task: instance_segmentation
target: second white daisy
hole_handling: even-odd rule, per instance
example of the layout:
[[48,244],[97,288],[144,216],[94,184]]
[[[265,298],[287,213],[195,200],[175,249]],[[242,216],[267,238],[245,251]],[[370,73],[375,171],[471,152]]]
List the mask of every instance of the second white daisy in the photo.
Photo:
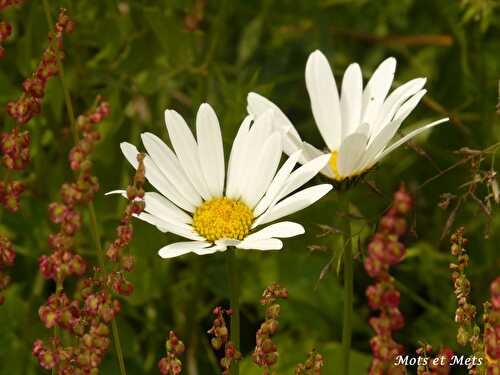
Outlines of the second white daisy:
[[[396,66],[395,58],[388,58],[379,65],[364,88],[361,70],[358,64],[354,63],[348,66],[344,74],[339,94],[333,73],[325,56],[318,50],[310,54],[306,66],[305,77],[313,114],[317,126],[326,144],[330,158],[329,164],[321,172],[336,181],[343,181],[363,174],[391,152],[412,138],[430,128],[449,120],[445,118],[416,129],[392,144],[388,145],[403,122],[410,114],[425,94],[425,78],[416,78],[402,85],[389,94],[394,77]],[[255,93],[249,93],[248,98],[248,112],[253,115],[258,115],[271,108],[277,111],[277,120],[274,124],[288,132],[283,146],[286,153],[290,154],[299,149],[305,151],[301,163],[326,153],[319,149],[302,140],[290,121],[276,105],[265,98]]]
[[[193,135],[186,122],[177,112],[170,110],[165,111],[165,120],[173,151],[158,137],[150,133],[143,133],[141,137],[147,154],[144,160],[146,178],[158,192],[146,192],[145,197],[145,211],[137,217],[153,225],[163,232],[171,232],[189,240],[173,243],[159,250],[159,255],[164,258],[179,256],[191,252],[203,255],[226,250],[229,245],[242,249],[271,250],[281,249],[284,243],[279,239],[295,236],[304,233],[304,229],[300,224],[284,221],[272,224],[260,230],[256,230],[259,226],[270,223],[307,207],[325,195],[333,187],[328,184],[316,185],[297,192],[297,190],[315,176],[329,162],[329,155],[317,157],[294,170],[302,152],[296,150],[279,169],[282,150],[282,136],[279,131],[273,131],[274,110],[263,111],[259,116],[248,116],[242,123],[232,146],[226,175],[222,137],[218,119],[212,108],[207,104],[202,104],[197,112],[196,123],[197,140]],[[121,149],[128,161],[137,169],[137,148],[129,143],[121,143]]]

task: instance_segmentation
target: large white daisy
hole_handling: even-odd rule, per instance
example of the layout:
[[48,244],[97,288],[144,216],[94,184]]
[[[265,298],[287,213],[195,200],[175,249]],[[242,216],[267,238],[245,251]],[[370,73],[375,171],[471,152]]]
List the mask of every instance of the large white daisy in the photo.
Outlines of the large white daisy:
[[396,60],[392,57],[385,60],[379,65],[364,88],[360,66],[356,63],[349,65],[344,74],[339,95],[333,73],[327,59],[318,49],[310,55],[306,65],[305,77],[313,114],[315,121],[328,149],[323,151],[302,140],[289,119],[275,104],[258,94],[252,92],[248,96],[248,112],[252,115],[257,116],[272,108],[278,113],[274,126],[283,129],[286,133],[283,150],[289,155],[299,149],[304,151],[300,162],[304,163],[321,155],[330,154],[330,162],[321,172],[328,177],[338,181],[342,181],[362,174],[391,152],[412,138],[424,131],[449,119],[445,118],[426,125],[415,130],[388,146],[390,142],[403,122],[417,105],[426,92],[424,88],[426,78],[416,78],[398,87],[389,95],[396,68]]
[[[142,133],[141,138],[147,153],[144,160],[146,178],[157,192],[145,192],[145,211],[137,217],[156,226],[161,232],[172,232],[190,241],[171,243],[159,250],[159,255],[164,258],[179,256],[191,252],[203,255],[226,250],[229,245],[242,249],[279,250],[284,245],[280,239],[294,236],[304,233],[304,228],[299,224],[287,221],[278,222],[257,230],[259,226],[273,222],[311,205],[331,190],[332,186],[328,184],[317,185],[295,192],[311,179],[328,163],[329,157],[320,156],[293,170],[302,152],[298,150],[279,168],[282,151],[282,135],[277,131],[273,131],[274,110],[265,111],[257,116],[248,115],[242,123],[232,145],[226,178],[223,145],[218,118],[209,104],[202,104],[197,112],[196,123],[197,140],[193,135],[186,122],[176,111],[165,110],[165,120],[173,151],[158,137],[150,133]],[[121,150],[129,162],[136,168],[138,151],[134,145],[125,142],[121,144]]]

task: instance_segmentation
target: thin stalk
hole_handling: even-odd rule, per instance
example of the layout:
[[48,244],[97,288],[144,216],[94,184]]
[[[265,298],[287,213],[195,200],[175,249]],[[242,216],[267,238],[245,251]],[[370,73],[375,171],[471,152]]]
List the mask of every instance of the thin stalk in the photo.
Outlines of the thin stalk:
[[[236,254],[236,250],[231,248],[227,252],[227,266],[230,288],[230,306],[232,310],[231,322],[230,326],[231,340],[236,347],[237,350],[240,350],[240,324],[239,291],[239,283]],[[233,361],[231,368],[232,375],[239,375],[239,365],[237,361]]]
[[353,295],[353,257],[351,233],[351,225],[348,213],[349,213],[349,198],[347,193],[340,197],[346,215],[343,227],[343,242],[344,250],[343,255],[344,297],[343,319],[342,342],[342,375],[349,375],[349,366],[351,346],[352,334]]
[[[68,113],[68,117],[70,122],[72,135],[74,140],[75,144],[78,143],[78,132],[76,126],[75,115],[70,96],[69,91],[65,82],[63,65],[62,64],[57,46],[54,46],[54,39],[53,37],[52,42],[56,57],[56,60],[59,72],[59,76],[62,85],[66,108]],[[44,10],[49,28],[52,33],[54,28],[50,11],[48,0],[43,0],[43,4]]]
[[[60,294],[63,290],[63,286],[62,282],[58,281],[57,280],[56,287],[56,294]],[[54,328],[54,339],[57,340],[60,335],[60,329],[58,325],[55,325]],[[52,375],[56,375],[58,371],[58,367],[57,365],[52,368]]]
[[[70,94],[65,81],[64,73],[64,69],[60,58],[58,49],[54,48],[62,87],[67,111],[73,137],[75,144],[77,144],[79,140],[78,131],[76,125],[75,114]],[[96,246],[99,263],[103,270],[105,266],[103,250],[100,241],[99,227],[98,226],[93,202],[90,202],[88,206],[91,229],[93,233]],[[112,333],[121,375],[126,375],[126,373],[121,344],[117,325],[115,319],[112,322]],[[43,5],[49,28],[53,30],[54,28],[50,12],[48,0],[43,0]],[[52,43],[54,43],[54,39],[52,39]]]
[[[100,240],[100,234],[94,207],[92,200],[88,205],[90,226],[94,239],[96,245],[99,264],[103,271],[105,267],[104,255]],[[126,371],[125,366],[123,353],[116,319],[113,319],[111,323],[112,327],[113,340],[118,361],[121,375],[126,375]]]

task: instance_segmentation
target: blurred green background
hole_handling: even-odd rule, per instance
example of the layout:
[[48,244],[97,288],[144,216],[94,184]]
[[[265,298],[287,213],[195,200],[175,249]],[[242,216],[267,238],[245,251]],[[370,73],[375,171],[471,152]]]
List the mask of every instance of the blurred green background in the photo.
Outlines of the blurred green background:
[[[167,107],[177,110],[192,125],[198,105],[207,100],[215,109],[221,121],[226,154],[246,110],[246,94],[254,90],[272,99],[286,112],[306,140],[319,146],[322,142],[312,118],[304,80],[305,63],[309,53],[318,47],[328,56],[338,80],[351,61],[360,62],[366,79],[381,60],[392,55],[398,59],[396,85],[417,76],[427,76],[428,97],[405,123],[401,132],[450,114],[452,121],[420,136],[413,147],[403,147],[389,156],[367,179],[379,192],[362,183],[355,190],[352,201],[365,220],[356,221],[361,243],[355,268],[354,346],[353,374],[364,374],[371,361],[369,343],[372,332],[367,322],[370,315],[364,292],[370,282],[361,262],[377,220],[390,203],[394,192],[403,180],[416,199],[411,234],[406,239],[409,257],[393,271],[396,278],[408,287],[401,294],[401,308],[408,323],[395,337],[413,354],[419,339],[460,351],[455,342],[456,328],[453,322],[455,303],[449,271],[448,240],[440,240],[454,202],[446,211],[438,208],[441,193],[463,194],[463,185],[473,178],[466,163],[419,189],[422,183],[462,158],[455,151],[463,146],[480,150],[499,141],[498,116],[495,112],[500,74],[500,8],[497,0],[417,0],[385,1],[356,0],[288,1],[170,0],[128,1],[52,0],[53,19],[59,7],[66,7],[76,23],[76,32],[64,38],[66,76],[77,114],[87,111],[99,93],[111,103],[111,115],[99,126],[103,138],[94,154],[95,170],[102,190],[94,199],[104,242],[111,240],[125,202],[117,197],[104,197],[102,193],[127,185],[133,172],[119,150],[119,142],[128,141],[138,145],[140,132],[151,131],[167,139],[162,113]],[[216,359],[206,339],[213,306],[229,303],[224,254],[201,257],[190,255],[167,261],[157,257],[158,248],[178,239],[161,233],[149,225],[138,221],[131,249],[138,263],[131,276],[136,291],[123,302],[118,320],[128,374],[158,374],[157,362],[164,353],[164,341],[168,331],[174,328],[189,348],[183,360],[188,374],[218,374]],[[325,374],[334,374],[339,362],[337,344],[341,339],[342,283],[333,269],[320,282],[319,275],[332,257],[332,252],[310,252],[309,245],[339,246],[337,240],[322,236],[318,224],[338,226],[337,195],[333,191],[317,204],[292,217],[306,226],[306,235],[286,241],[283,252],[239,252],[238,259],[242,268],[242,352],[249,356],[264,312],[257,302],[263,289],[274,280],[288,288],[291,298],[282,304],[282,328],[277,337],[280,351],[278,374],[293,373],[293,368],[313,346],[325,355]],[[6,303],[0,307],[0,374],[45,374],[31,355],[32,342],[49,334],[39,321],[37,309],[54,289],[53,283],[44,281],[38,273],[37,257],[48,252],[47,235],[54,229],[48,220],[47,205],[58,198],[59,185],[72,176],[66,160],[71,143],[60,80],[54,79],[48,84],[42,115],[30,122],[33,160],[25,176],[28,187],[17,215],[4,213],[0,229],[12,238],[19,257],[11,274],[14,282],[6,294]],[[3,14],[14,26],[14,35],[5,45],[7,55],[0,63],[0,107],[20,95],[22,82],[36,67],[47,42],[48,27],[41,2],[28,2]],[[464,224],[470,243],[472,298],[478,305],[488,298],[490,282],[499,274],[500,219],[493,204],[489,218],[474,200],[467,200],[459,209],[452,227]],[[84,225],[77,250],[93,263],[97,260],[89,229]],[[118,374],[118,367],[111,349],[102,368],[102,374]],[[243,375],[262,373],[246,359],[241,366]],[[488,154],[480,166],[485,170],[493,169],[494,155]],[[475,194],[482,200],[489,194],[488,186],[480,183]],[[13,125],[2,109],[0,122],[6,130]]]

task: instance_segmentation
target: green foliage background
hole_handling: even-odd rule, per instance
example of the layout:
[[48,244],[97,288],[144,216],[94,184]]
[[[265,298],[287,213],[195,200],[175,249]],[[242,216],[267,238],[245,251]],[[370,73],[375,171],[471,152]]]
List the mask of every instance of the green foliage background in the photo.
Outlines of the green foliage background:
[[[407,121],[402,131],[450,114],[455,120],[420,136],[416,142],[429,158],[407,147],[395,152],[369,177],[382,193],[377,194],[365,184],[359,185],[352,197],[355,206],[368,222],[356,221],[356,229],[361,230],[358,260],[362,259],[377,219],[390,203],[393,192],[402,180],[415,195],[415,212],[411,220],[414,234],[408,237],[409,256],[395,271],[396,278],[407,287],[402,293],[402,309],[408,323],[395,337],[413,353],[418,340],[426,340],[435,346],[450,345],[455,351],[454,301],[448,268],[449,259],[446,240],[439,241],[449,213],[437,207],[441,193],[464,191],[460,186],[471,179],[468,168],[457,168],[418,190],[421,183],[461,158],[452,152],[462,147],[482,149],[498,141],[497,82],[500,75],[500,19],[496,0],[441,1],[423,0],[381,1],[355,0],[208,1],[201,21],[194,32],[185,31],[185,16],[193,10],[193,1],[169,0],[121,1],[51,0],[53,18],[59,7],[66,7],[77,24],[76,31],[65,39],[65,73],[77,113],[85,113],[99,93],[110,101],[112,113],[99,127],[103,137],[93,157],[102,192],[94,198],[104,242],[112,240],[124,201],[101,193],[126,185],[133,172],[118,149],[121,140],[139,144],[139,134],[148,130],[168,139],[163,122],[163,109],[174,108],[192,124],[198,105],[207,100],[215,109],[221,119],[226,154],[246,109],[246,93],[254,90],[271,98],[290,116],[305,139],[320,146],[321,140],[312,119],[304,81],[304,68],[308,54],[318,47],[329,57],[338,80],[349,62],[359,61],[367,78],[382,59],[393,54],[398,59],[397,84],[418,76],[428,76],[428,98]],[[166,262],[157,256],[158,248],[177,239],[146,224],[138,221],[131,250],[138,262],[132,276],[136,292],[124,301],[118,321],[129,374],[157,374],[157,361],[163,354],[167,330],[174,328],[187,344],[186,368],[188,374],[217,374],[216,358],[209,347],[206,332],[211,323],[211,307],[229,302],[224,253],[205,257],[187,256]],[[307,234],[287,241],[283,252],[239,252],[243,283],[242,350],[248,356],[264,311],[257,303],[261,292],[273,280],[290,289],[290,299],[282,305],[282,329],[277,338],[281,352],[278,374],[293,373],[293,368],[313,346],[325,355],[325,374],[336,374],[341,326],[342,295],[335,269],[319,281],[319,274],[332,257],[331,252],[309,252],[308,245],[319,244],[339,249],[338,240],[316,236],[322,232],[317,224],[337,225],[341,220],[334,191],[323,200],[292,218],[306,226]],[[47,236],[53,228],[48,220],[47,205],[58,198],[59,185],[72,176],[66,161],[71,142],[60,82],[54,78],[48,86],[41,116],[30,122],[33,161],[26,175],[28,187],[18,214],[3,213],[1,229],[13,239],[18,256],[12,275],[13,283],[0,310],[0,374],[44,374],[31,356],[31,342],[50,333],[39,322],[37,309],[54,289],[53,283],[44,281],[38,273],[37,258],[48,251]],[[14,24],[14,35],[6,45],[7,57],[0,61],[0,108],[20,94],[22,80],[33,72],[47,43],[48,28],[41,2],[27,1],[24,6],[6,11],[4,16]],[[489,221],[474,201],[461,207],[453,227],[463,223],[470,240],[472,295],[478,305],[488,297],[489,284],[499,272],[500,221],[495,208]],[[370,282],[359,260],[355,265],[354,349],[353,374],[364,374],[370,361],[369,339],[373,333],[367,323],[370,314],[364,292]],[[79,240],[79,252],[95,263],[95,249],[86,224]],[[398,36],[422,36],[441,35],[438,40],[414,45]],[[118,374],[114,353],[107,354],[102,374]],[[246,359],[242,365],[243,375],[261,373]],[[0,123],[7,130],[13,125],[2,110]],[[491,156],[484,161],[485,169],[491,167]],[[488,192],[482,187],[477,193],[483,198]]]

